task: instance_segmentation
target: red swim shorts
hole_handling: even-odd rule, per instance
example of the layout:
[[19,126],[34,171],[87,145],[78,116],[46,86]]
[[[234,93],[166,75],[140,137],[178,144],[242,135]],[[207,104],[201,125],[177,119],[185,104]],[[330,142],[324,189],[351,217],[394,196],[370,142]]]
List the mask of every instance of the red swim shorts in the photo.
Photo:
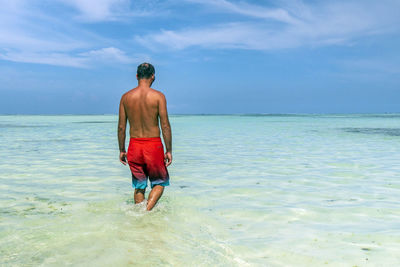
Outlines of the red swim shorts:
[[150,180],[152,189],[155,185],[168,186],[169,184],[169,175],[164,162],[164,151],[162,142],[160,137],[152,137],[150,138],[130,138],[130,140],[127,155],[128,164],[132,173],[132,187],[140,189],[145,189],[147,186],[147,177]]

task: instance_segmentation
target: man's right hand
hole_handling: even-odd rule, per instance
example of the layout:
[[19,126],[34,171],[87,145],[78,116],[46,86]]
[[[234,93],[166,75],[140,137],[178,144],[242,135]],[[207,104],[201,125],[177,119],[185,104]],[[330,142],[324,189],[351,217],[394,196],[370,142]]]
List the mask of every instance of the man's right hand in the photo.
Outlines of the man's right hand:
[[164,156],[164,161],[167,168],[172,162],[172,153],[170,152],[166,152]]
[[122,164],[126,165],[127,163],[127,159],[126,157],[127,153],[122,151],[121,153],[120,151],[119,159]]

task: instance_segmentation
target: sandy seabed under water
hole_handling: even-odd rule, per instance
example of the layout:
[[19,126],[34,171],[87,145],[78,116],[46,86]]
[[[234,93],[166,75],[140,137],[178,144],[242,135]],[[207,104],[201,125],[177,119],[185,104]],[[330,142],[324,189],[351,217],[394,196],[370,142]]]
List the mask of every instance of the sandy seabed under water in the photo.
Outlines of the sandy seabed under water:
[[170,117],[173,133],[173,163],[169,169],[171,181],[158,205],[150,212],[145,211],[144,204],[134,205],[129,168],[119,163],[116,131],[117,116],[0,116],[0,266],[7,266],[223,266],[400,266],[400,260],[400,178],[400,114],[350,114],[346,115],[314,115],[202,116],[178,115]]

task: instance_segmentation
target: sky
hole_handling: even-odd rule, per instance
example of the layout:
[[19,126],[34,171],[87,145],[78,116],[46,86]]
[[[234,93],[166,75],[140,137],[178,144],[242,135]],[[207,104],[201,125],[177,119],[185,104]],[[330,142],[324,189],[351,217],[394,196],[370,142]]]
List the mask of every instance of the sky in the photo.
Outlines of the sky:
[[137,85],[136,68],[141,62],[151,62],[156,68],[156,80],[152,86],[166,95],[169,114],[296,113],[385,113],[400,112],[400,15],[400,0],[326,0],[322,1],[278,0],[273,1],[193,0],[0,0],[0,114],[117,114],[120,96]]

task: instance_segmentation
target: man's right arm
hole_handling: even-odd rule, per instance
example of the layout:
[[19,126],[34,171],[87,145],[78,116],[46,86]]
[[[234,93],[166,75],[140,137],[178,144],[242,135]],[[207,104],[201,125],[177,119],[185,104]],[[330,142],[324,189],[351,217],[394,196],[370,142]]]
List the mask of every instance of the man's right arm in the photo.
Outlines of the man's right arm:
[[165,156],[166,162],[166,166],[170,165],[172,161],[172,137],[171,128],[168,116],[166,100],[165,96],[161,92],[161,95],[159,103],[159,114],[161,127],[164,141],[166,148],[166,152]]
[[124,105],[124,96],[122,96],[121,99],[119,109],[118,131],[118,139],[120,154],[119,159],[120,157],[120,162],[126,165],[126,152],[125,148],[126,130],[127,118]]

